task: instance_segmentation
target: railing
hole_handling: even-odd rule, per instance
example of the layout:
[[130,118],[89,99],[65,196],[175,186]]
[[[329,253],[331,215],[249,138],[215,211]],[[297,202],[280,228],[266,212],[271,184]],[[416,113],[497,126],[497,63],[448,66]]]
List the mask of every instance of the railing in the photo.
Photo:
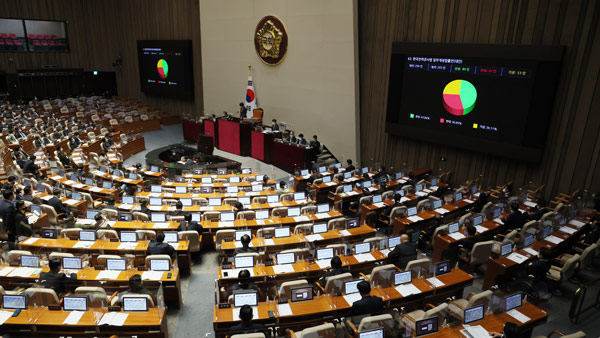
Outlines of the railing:
[[584,303],[588,289],[596,284],[600,279],[600,278],[594,280],[587,283],[581,284],[574,294],[573,300],[570,307],[569,316],[572,323],[577,323],[581,315],[589,310],[596,308],[597,310],[600,303],[600,289],[599,289],[594,301],[590,304],[584,307]]

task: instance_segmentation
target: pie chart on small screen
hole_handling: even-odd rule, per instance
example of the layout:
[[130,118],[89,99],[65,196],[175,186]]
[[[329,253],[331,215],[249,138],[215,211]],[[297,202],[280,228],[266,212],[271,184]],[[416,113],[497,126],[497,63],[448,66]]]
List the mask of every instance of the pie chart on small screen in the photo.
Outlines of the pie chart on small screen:
[[165,79],[168,75],[168,66],[167,62],[163,59],[159,59],[159,60],[157,63],[157,69],[159,76],[163,79]]
[[443,104],[445,109],[450,113],[454,115],[460,116],[469,114],[474,109],[477,97],[477,91],[473,84],[466,80],[458,79],[450,82],[446,85],[443,91]]

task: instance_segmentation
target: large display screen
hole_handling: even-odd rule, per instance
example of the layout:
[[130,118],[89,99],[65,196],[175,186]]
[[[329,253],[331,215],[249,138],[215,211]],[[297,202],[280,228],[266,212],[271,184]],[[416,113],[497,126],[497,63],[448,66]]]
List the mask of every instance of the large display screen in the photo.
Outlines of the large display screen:
[[194,97],[192,51],[192,44],[191,40],[171,40],[167,41],[155,40],[147,40],[145,41],[138,41],[138,55],[140,82],[141,90],[146,93],[152,95],[162,96],[185,99],[190,99]]
[[391,63],[386,123],[387,133],[528,161],[539,161],[545,143],[547,130],[552,113],[556,84],[559,76],[562,47],[538,47],[438,44],[394,43]]

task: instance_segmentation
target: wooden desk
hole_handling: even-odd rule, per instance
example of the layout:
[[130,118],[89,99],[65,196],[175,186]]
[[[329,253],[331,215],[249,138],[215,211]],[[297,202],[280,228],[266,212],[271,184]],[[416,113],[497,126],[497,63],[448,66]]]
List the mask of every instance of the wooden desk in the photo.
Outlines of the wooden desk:
[[[309,201],[299,203],[295,201],[285,201],[277,203],[262,203],[264,204],[254,203],[244,206],[244,211],[259,210],[268,210],[279,207],[296,207],[294,206],[302,207],[311,203]],[[229,205],[213,206],[207,206],[194,205],[183,207],[183,211],[188,212],[196,213],[210,211],[232,211],[233,207]],[[128,211],[140,211],[140,204],[129,205],[121,204],[116,204],[117,208]],[[162,212],[172,212],[176,211],[175,206],[169,206],[163,204],[158,210],[157,207],[151,206],[151,211]],[[186,198],[193,198],[191,197],[177,197],[173,196],[169,198],[177,199]]]
[[[537,257],[520,248],[520,250],[513,251],[528,258],[526,261],[520,264],[507,258],[507,256],[496,258],[489,258],[482,287],[483,290],[488,290],[494,285],[509,279],[514,271],[523,264],[527,264],[532,258]],[[579,228],[570,222],[565,226],[576,231],[572,234],[568,234],[560,231],[553,231],[552,235],[563,240],[558,245],[545,239],[535,241],[529,248],[538,252],[543,247],[550,249],[554,255],[564,251],[569,248],[573,241],[577,239],[588,225],[589,218],[579,218],[576,220],[587,223]]]
[[[134,180],[127,177],[115,176],[109,173],[105,173],[99,170],[94,170],[90,172],[95,178],[99,178],[103,180],[106,180],[122,184],[137,185],[143,185],[143,179],[139,179],[139,178]],[[112,189],[110,190],[114,190],[116,189]]]
[[157,308],[151,308],[146,312],[129,312],[123,326],[97,326],[98,321],[95,316],[101,317],[105,310],[93,308],[87,311],[76,325],[63,325],[64,321],[71,312],[65,311],[51,311],[46,307],[39,307],[36,312],[32,306],[23,311],[16,317],[10,317],[2,326],[2,331],[17,336],[51,337],[60,336],[67,336],[90,337],[118,335],[120,336],[124,334],[147,338],[168,338],[167,322],[164,311]]
[[184,139],[190,141],[195,142],[198,140],[198,136],[203,133],[202,132],[203,128],[202,122],[197,122],[192,120],[184,119],[183,119],[182,123],[183,131],[183,135]]
[[239,121],[229,121],[225,119],[218,119],[217,121],[219,140],[218,148],[221,150],[242,156],[250,156],[250,148],[251,142],[250,138],[251,124]]
[[[461,243],[463,239],[457,240],[447,235],[437,235],[433,240],[433,247],[432,262],[435,263],[442,261],[447,256],[445,256],[449,251],[453,247],[457,247]],[[477,232],[478,235],[482,234],[487,235],[494,232],[498,229],[503,225],[494,221],[486,220],[479,225],[488,229],[483,232]],[[459,233],[464,233],[467,227],[463,227],[459,229]]]
[[145,140],[143,136],[139,136],[129,141],[123,145],[116,147],[117,152],[121,153],[123,160],[127,159],[135,154],[140,152],[146,149],[145,146]]
[[273,164],[286,171],[292,173],[297,169],[310,168],[312,162],[316,160],[318,149],[308,148],[292,144],[284,143],[279,140],[275,140],[273,144]]
[[307,219],[300,219],[296,217],[280,217],[256,221],[257,220],[236,220],[233,222],[228,222],[224,225],[219,222],[212,222],[204,221],[201,223],[204,229],[210,232],[215,232],[222,229],[239,229],[248,228],[252,229],[266,226],[271,227],[275,227],[280,225],[287,226],[295,225],[300,223],[321,222],[326,222],[331,219],[344,216],[339,212],[334,210],[327,213],[330,216],[326,218],[317,218],[317,216],[311,214],[299,216],[302,217],[306,215]]
[[416,221],[411,220],[410,217],[396,217],[394,220],[394,234],[399,234],[406,231],[409,228],[415,229],[422,230],[420,225],[425,223],[431,220],[437,216],[442,216],[447,215],[458,212],[467,208],[472,205],[476,201],[463,199],[459,201],[451,203],[445,204],[442,207],[440,207],[448,211],[445,213],[439,213],[434,210],[427,210],[419,212],[415,215],[421,218],[420,220]]
[[107,189],[85,185],[85,184],[69,180],[61,176],[53,175],[48,177],[51,181],[57,182],[64,186],[66,186],[74,190],[81,191],[89,193],[93,196],[101,197],[102,198],[106,198],[109,196],[113,196],[117,201],[119,197],[117,189]]

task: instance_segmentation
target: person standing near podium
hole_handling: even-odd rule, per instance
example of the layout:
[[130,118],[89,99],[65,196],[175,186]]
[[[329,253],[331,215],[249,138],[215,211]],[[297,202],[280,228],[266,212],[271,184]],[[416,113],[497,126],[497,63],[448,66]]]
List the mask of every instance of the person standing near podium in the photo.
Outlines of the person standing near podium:
[[247,117],[247,109],[243,102],[241,102],[239,103],[240,109],[240,119],[243,119]]

